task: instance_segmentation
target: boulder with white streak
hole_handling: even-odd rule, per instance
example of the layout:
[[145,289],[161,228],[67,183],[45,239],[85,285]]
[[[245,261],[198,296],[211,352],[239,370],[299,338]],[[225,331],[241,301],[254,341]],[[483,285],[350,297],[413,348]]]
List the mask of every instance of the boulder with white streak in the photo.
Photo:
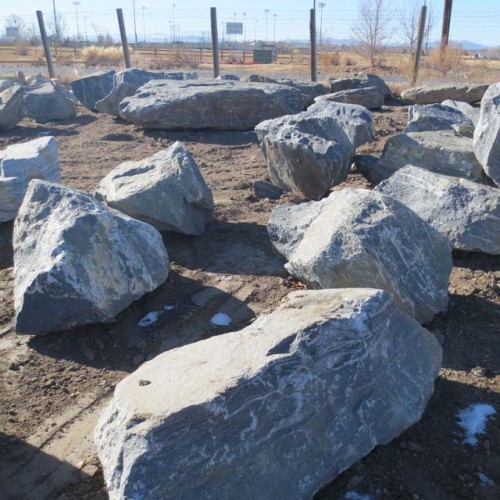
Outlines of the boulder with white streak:
[[151,224],[160,230],[169,230],[191,235],[198,235],[203,233],[207,224],[212,219],[214,207],[213,198],[193,157],[179,141],[168,149],[160,151],[145,160],[125,162],[110,172],[101,182],[96,191],[96,197],[110,206],[133,217]]
[[170,267],[168,256],[158,231],[150,225],[133,219],[98,202],[91,196],[54,183],[34,179],[30,184],[14,225],[13,245],[14,249],[14,299],[16,332],[20,333],[39,334],[62,330],[81,325],[111,320],[121,311],[135,300],[158,287],[167,279]]
[[217,336],[169,351],[144,364],[117,385],[114,396],[100,415],[95,433],[95,443],[111,500],[139,498],[189,500],[232,500],[236,498],[267,500],[310,499],[321,488],[380,444],[387,444],[420,419],[433,390],[442,360],[442,349],[433,335],[399,309],[390,294],[371,288],[293,292],[275,312],[261,317],[242,331]]

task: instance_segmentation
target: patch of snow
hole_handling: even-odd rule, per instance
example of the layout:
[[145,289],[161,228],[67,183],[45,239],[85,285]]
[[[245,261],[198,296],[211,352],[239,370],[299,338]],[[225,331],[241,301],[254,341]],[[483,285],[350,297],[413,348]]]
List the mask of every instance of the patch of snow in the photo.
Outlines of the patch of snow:
[[231,318],[226,314],[224,313],[218,313],[211,317],[211,323],[217,326],[229,326],[232,322]]
[[167,304],[163,307],[164,311],[168,312],[173,310],[174,308],[175,310],[175,305]]
[[148,327],[152,325],[157,322],[160,314],[158,311],[153,311],[147,314],[139,321],[138,326],[142,328]]
[[496,414],[496,410],[489,404],[473,404],[459,412],[457,416],[459,420],[460,427],[465,431],[466,435],[464,442],[464,444],[477,445],[477,440],[476,435],[484,434],[485,430],[485,426],[488,420],[488,418]]
[[366,495],[360,494],[354,491],[350,491],[345,494],[345,500],[372,500],[372,499],[371,495]]
[[479,478],[484,485],[494,487],[495,485],[494,481],[489,478],[486,474],[482,473],[478,473],[479,477]]

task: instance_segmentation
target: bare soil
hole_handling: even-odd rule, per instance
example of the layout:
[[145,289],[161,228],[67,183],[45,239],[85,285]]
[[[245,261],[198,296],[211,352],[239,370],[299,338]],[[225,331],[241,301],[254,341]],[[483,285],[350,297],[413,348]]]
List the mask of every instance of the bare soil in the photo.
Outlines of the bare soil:
[[[33,498],[98,499],[107,497],[101,471],[92,446],[93,430],[99,411],[111,396],[115,384],[145,361],[165,350],[246,326],[256,315],[272,310],[291,289],[302,286],[288,276],[281,261],[273,254],[265,228],[272,209],[280,203],[302,201],[290,194],[277,201],[255,199],[251,181],[268,177],[266,165],[253,132],[177,132],[143,131],[112,117],[81,111],[76,120],[43,126],[26,119],[12,132],[0,136],[0,147],[48,134],[56,136],[59,146],[63,183],[90,192],[109,171],[125,160],[140,160],[181,139],[194,156],[214,196],[216,205],[215,218],[205,235],[197,238],[165,233],[164,240],[174,267],[165,285],[134,303],[108,325],[94,325],[38,337],[16,335],[13,329],[13,301],[12,224],[0,224],[0,498]],[[500,427],[493,419],[476,447],[463,444],[456,412],[472,403],[490,403],[500,412],[500,257],[456,253],[449,291],[450,305],[448,312],[438,316],[428,327],[437,334],[444,347],[444,362],[433,396],[422,420],[390,444],[380,446],[318,493],[317,500],[342,498],[350,490],[379,499],[500,499]],[[406,109],[395,103],[374,114],[375,140],[362,148],[361,152],[379,155],[388,136],[402,131],[406,123]],[[160,309],[164,304],[174,304],[176,309],[162,315],[159,322],[145,330],[138,327],[138,322],[147,312]],[[208,319],[218,311],[229,313],[234,323],[229,327],[213,327]],[[354,173],[343,186],[370,187],[366,180]],[[485,474],[495,485],[486,485],[478,473]]]

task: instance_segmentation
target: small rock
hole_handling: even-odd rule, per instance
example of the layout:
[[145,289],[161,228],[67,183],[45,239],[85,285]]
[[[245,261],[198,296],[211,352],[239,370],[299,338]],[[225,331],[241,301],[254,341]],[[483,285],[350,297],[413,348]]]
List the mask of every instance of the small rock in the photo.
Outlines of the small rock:
[[275,200],[279,199],[282,195],[284,191],[282,189],[267,181],[262,180],[258,180],[253,182],[253,192],[256,198],[263,199],[261,198],[266,198],[270,199]]
[[486,378],[486,372],[485,368],[478,366],[476,367],[475,367],[471,370],[471,374],[476,377],[481,378]]

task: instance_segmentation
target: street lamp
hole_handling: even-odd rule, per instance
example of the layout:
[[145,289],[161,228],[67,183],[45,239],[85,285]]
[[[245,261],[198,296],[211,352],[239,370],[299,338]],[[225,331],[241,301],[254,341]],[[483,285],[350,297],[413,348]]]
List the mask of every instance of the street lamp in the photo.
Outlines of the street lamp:
[[175,43],[175,9],[176,5],[174,2],[172,5],[172,43]]
[[255,23],[254,38],[254,42],[256,45],[257,39],[257,27],[258,19],[255,19]]
[[319,3],[320,11],[320,49],[322,45],[322,32],[323,14],[323,9],[326,5],[326,3],[322,2]]
[[274,20],[273,33],[274,45],[276,45],[276,21],[277,15],[275,12],[274,16]]
[[76,18],[77,34],[77,43],[79,42],[80,38],[79,22],[78,13],[78,8],[77,8],[80,3],[79,1],[74,1],[73,3],[75,7]]
[[145,20],[145,13],[146,7],[144,6],[142,6],[143,18],[143,43],[146,44],[146,37]]
[[266,22],[265,27],[265,36],[266,44],[268,41],[268,15],[270,11],[269,9],[265,9],[264,11],[266,16],[265,21]]
[[137,45],[138,41],[136,23],[136,13],[135,4],[135,0],[133,0],[133,15],[134,27],[135,43],[135,47],[137,50]]
[[246,14],[247,16],[246,12],[243,12],[244,24],[244,44],[246,45],[247,32],[246,31]]
[[[235,47],[236,45],[237,37],[236,33],[236,29],[234,29],[235,33],[234,32],[235,43]],[[235,11],[233,14],[234,18],[234,22],[236,23],[236,17],[237,15]],[[236,28],[236,26],[233,27]]]
[[[53,0],[53,8],[54,24],[54,28],[56,36],[56,40],[59,42],[60,42],[59,35],[59,25],[57,19],[56,7],[55,0]],[[57,47],[56,49],[56,54],[57,52]]]

